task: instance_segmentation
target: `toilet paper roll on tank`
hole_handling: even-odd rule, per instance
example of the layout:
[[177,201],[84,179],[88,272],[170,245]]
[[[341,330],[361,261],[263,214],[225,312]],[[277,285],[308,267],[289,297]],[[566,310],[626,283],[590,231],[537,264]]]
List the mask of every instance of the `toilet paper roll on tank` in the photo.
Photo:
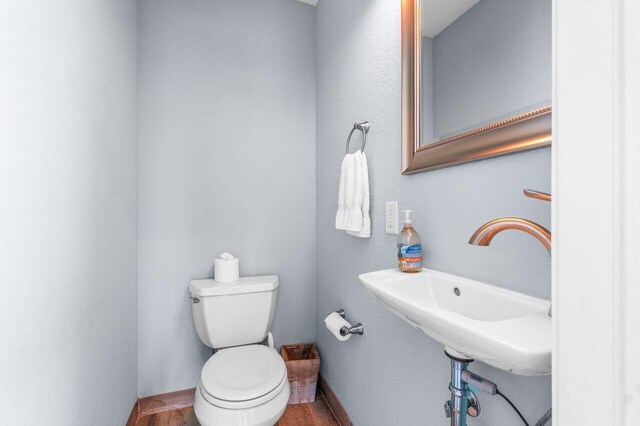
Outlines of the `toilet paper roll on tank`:
[[214,260],[214,279],[215,281],[224,283],[238,281],[239,277],[239,259],[234,257],[233,255],[227,252],[223,252],[219,257]]

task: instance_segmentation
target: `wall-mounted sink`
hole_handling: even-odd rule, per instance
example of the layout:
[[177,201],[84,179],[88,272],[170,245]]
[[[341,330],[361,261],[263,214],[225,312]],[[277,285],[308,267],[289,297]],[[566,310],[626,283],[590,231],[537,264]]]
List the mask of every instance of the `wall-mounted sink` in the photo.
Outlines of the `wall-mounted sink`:
[[399,317],[442,344],[450,355],[478,360],[498,368],[520,375],[547,375],[551,373],[551,354],[552,336],[551,319],[548,315],[550,302],[472,280],[428,269],[412,274],[390,269],[360,275],[359,279],[368,291]]

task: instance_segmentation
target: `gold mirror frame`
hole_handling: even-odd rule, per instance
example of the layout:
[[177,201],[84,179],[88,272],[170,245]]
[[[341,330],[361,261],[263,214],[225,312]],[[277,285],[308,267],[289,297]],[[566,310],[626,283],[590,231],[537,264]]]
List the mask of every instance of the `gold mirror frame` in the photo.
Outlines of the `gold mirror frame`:
[[460,164],[512,153],[550,146],[552,139],[551,105],[479,127],[420,147],[420,119],[421,37],[420,0],[402,0],[401,13],[402,69],[402,174],[406,175]]

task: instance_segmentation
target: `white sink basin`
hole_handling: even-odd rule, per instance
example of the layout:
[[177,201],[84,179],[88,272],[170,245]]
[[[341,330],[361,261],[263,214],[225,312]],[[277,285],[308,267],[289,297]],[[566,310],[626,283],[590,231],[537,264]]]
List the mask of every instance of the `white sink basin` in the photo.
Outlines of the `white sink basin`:
[[424,268],[421,273],[404,273],[394,269],[361,274],[359,279],[368,291],[399,317],[442,344],[450,355],[482,361],[495,367],[520,375],[547,375],[551,373],[551,350],[552,338],[551,318],[547,315],[551,302],[464,278]]

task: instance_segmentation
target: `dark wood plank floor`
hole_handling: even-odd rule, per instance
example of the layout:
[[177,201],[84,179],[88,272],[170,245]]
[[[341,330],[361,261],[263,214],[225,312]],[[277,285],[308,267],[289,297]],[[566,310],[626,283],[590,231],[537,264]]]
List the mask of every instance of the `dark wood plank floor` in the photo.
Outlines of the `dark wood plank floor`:
[[135,426],[200,426],[200,425],[196,418],[192,407],[187,407],[185,408],[177,409],[169,411],[165,411],[145,416],[138,419]]
[[[323,395],[319,394],[313,403],[289,405],[284,414],[276,426],[340,426],[328,405]],[[193,407],[188,407],[169,411],[161,412],[145,416],[138,419],[135,426],[200,426],[193,411]]]
[[282,417],[279,421],[276,426],[340,426],[322,394],[316,396],[315,402],[303,404],[289,405]]

